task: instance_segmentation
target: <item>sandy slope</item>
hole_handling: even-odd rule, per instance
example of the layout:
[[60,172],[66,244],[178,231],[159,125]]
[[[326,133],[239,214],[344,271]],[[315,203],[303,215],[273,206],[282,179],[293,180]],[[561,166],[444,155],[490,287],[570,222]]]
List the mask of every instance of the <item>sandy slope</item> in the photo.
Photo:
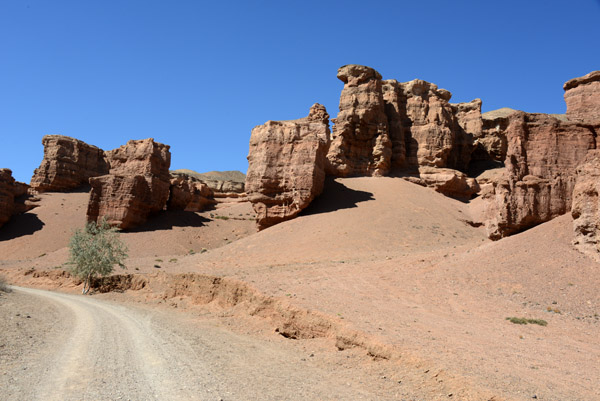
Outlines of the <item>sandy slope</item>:
[[[161,263],[161,272],[189,272],[232,277],[248,283],[266,295],[288,300],[302,308],[322,311],[341,324],[367,333],[376,342],[393,345],[401,356],[394,379],[412,383],[415,394],[429,394],[429,399],[446,397],[451,393],[460,399],[497,399],[590,400],[599,399],[600,328],[599,265],[571,249],[571,217],[565,216],[513,237],[494,242],[486,240],[483,229],[470,226],[470,205],[447,198],[428,189],[393,178],[353,178],[330,182],[326,191],[303,216],[252,235],[250,228],[230,244],[223,240],[206,253],[183,256],[183,248],[175,263]],[[135,255],[128,263],[130,271],[153,272],[159,243],[170,243],[171,248],[183,240],[167,230],[126,234],[126,240],[136,248]],[[200,238],[214,238],[214,233],[232,232],[235,221],[214,219],[212,223],[195,228]],[[511,316],[545,319],[549,326],[515,325],[504,319]],[[49,255],[24,263],[10,263],[11,269],[32,265],[50,267],[56,262]],[[0,249],[10,249],[21,237],[0,244]],[[37,242],[30,241],[29,255],[39,254]],[[38,235],[54,226],[48,223]]]
[[[186,254],[222,246],[227,243],[256,232],[254,221],[254,213],[249,203],[222,203],[218,209],[201,213],[165,211],[154,216],[149,222],[132,232],[123,233],[123,238],[129,249],[129,255],[133,258],[149,256],[155,257]],[[83,227],[86,221],[87,202],[90,196],[85,191],[76,193],[43,193],[38,207],[25,214],[16,216],[0,230],[0,263],[13,263],[24,259],[29,264],[44,266],[56,266],[62,264],[68,257],[67,246],[73,231]]]

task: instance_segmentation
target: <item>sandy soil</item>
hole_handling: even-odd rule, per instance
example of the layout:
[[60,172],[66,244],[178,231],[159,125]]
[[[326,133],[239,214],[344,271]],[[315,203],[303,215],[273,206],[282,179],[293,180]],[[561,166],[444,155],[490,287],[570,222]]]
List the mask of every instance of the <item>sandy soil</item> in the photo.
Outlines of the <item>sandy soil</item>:
[[[298,311],[318,311],[325,320],[305,319],[294,333],[308,333],[315,341],[330,340],[330,352],[355,352],[378,360],[380,366],[394,366],[385,376],[390,380],[403,383],[404,389],[418,399],[488,399],[600,400],[600,329],[599,265],[571,247],[571,219],[567,215],[523,233],[494,243],[486,239],[483,229],[470,226],[478,202],[461,203],[424,188],[393,178],[359,178],[331,181],[326,191],[303,216],[255,234],[250,227],[229,244],[229,232],[250,221],[213,219],[211,223],[191,228],[175,240],[169,230],[125,234],[126,239],[138,253],[128,261],[129,270],[156,282],[156,271],[174,274],[188,272],[213,277],[224,277],[247,285],[266,299],[276,300],[274,310],[289,312],[288,304]],[[37,255],[45,244],[36,240],[45,231],[58,232],[50,222],[27,240],[22,236],[0,242],[0,251],[16,248],[16,241],[26,241],[29,251],[4,260],[1,269],[14,281],[56,288],[61,279],[22,274],[29,268],[50,269],[66,257],[65,249],[48,249],[48,255],[15,262],[17,257]],[[185,292],[172,292],[150,285],[121,295],[151,303],[162,303],[181,309],[194,310],[193,305],[204,302]],[[225,238],[205,252],[188,255],[175,244],[198,238],[214,238],[214,231]],[[506,317],[523,317],[547,320],[547,326],[512,324]],[[163,250],[178,249],[174,262],[156,262],[158,253],[150,243]],[[277,318],[253,317],[280,329]],[[186,286],[204,287],[188,277]],[[62,289],[69,291],[75,289],[73,282]],[[307,317],[296,311],[297,322]],[[317,335],[326,320],[328,329]],[[236,321],[245,314],[233,313]],[[259,335],[273,336],[272,330]],[[347,335],[349,329],[358,335]]]

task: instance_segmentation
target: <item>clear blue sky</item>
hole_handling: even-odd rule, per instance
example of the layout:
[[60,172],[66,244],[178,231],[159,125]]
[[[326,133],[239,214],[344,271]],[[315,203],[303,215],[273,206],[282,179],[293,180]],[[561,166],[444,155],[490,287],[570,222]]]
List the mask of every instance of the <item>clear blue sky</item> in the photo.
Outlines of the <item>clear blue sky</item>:
[[173,168],[187,168],[202,172],[212,170],[245,170],[250,129],[269,120],[297,119],[306,115],[313,102],[323,103],[335,118],[342,84],[336,77],[337,67],[352,63],[368,65],[378,70],[385,79],[408,81],[419,77],[452,91],[454,103],[482,98],[484,112],[506,106],[532,112],[565,113],[562,85],[566,80],[600,69],[600,0],[438,1],[176,1],[130,0],[74,1],[0,0],[0,168],[11,168],[17,179],[28,183],[44,152],[40,141],[45,134],[69,135],[107,150],[118,147],[130,139],[154,138],[171,146]]

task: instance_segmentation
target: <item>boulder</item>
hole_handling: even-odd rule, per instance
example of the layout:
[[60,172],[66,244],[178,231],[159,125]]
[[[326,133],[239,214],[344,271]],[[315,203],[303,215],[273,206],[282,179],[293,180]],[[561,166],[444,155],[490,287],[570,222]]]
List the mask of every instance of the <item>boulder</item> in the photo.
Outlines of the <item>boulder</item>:
[[595,148],[595,135],[589,127],[576,123],[562,121],[550,115],[515,112],[510,115],[506,132],[508,146],[504,174],[487,185],[481,193],[485,203],[484,218],[488,236],[494,240],[529,228],[563,214],[571,210],[572,193],[575,183],[576,168],[585,157],[589,149]]
[[600,126],[600,71],[594,71],[582,77],[575,78],[565,83],[563,87],[565,91],[564,97],[567,107],[567,118],[570,120]]
[[248,159],[249,164],[245,186],[248,198],[257,214],[257,223],[260,230],[294,217],[322,192],[325,178],[325,168],[329,138],[328,115],[323,105],[313,104],[308,117],[290,121],[270,121],[252,129]]
[[176,177],[171,178],[170,195],[167,205],[167,210],[181,210],[195,212],[199,212],[204,210],[215,203],[213,191],[204,183],[192,177],[181,174]]
[[466,174],[456,170],[443,168],[437,168],[424,166],[419,168],[418,175],[414,175],[402,176],[406,180],[424,186],[432,188],[436,191],[453,198],[464,201],[471,199],[479,190],[480,188],[476,179],[468,177]]
[[87,184],[90,177],[93,177],[109,173],[109,166],[105,158],[103,150],[79,140],[65,136],[57,135],[45,135],[42,140],[44,147],[44,156],[40,165],[34,172],[30,185],[33,190],[38,192],[57,191],[62,192],[71,190]]
[[573,195],[571,214],[573,218],[574,238],[573,243],[578,250],[591,256],[600,262],[600,200],[599,196],[600,190],[600,150],[592,150],[587,153],[586,157],[583,161],[577,168],[577,172]]
[[91,191],[87,214],[88,220],[98,222],[104,218],[112,225],[124,229],[132,228],[146,221],[148,215],[164,209],[168,200],[171,186],[169,170],[170,162],[170,155],[169,146],[155,142],[151,138],[142,140],[130,140],[126,145],[105,153],[110,165],[110,171],[108,175],[90,178]]
[[337,118],[333,119],[333,123],[331,144],[327,156],[328,161],[327,172],[332,175],[341,177],[352,176],[379,176],[386,175],[389,171],[391,166],[392,146],[388,130],[388,121],[385,111],[385,104],[383,99],[381,75],[372,68],[358,65],[345,65],[338,70],[337,76],[344,84],[340,99],[339,112]]

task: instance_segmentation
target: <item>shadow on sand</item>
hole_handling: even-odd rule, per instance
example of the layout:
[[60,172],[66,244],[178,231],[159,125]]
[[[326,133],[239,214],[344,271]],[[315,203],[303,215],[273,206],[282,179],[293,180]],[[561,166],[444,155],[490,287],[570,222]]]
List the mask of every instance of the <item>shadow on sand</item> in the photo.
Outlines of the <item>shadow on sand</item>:
[[129,232],[142,232],[164,230],[169,230],[175,227],[199,227],[212,220],[201,216],[194,212],[182,211],[162,211],[148,217],[148,221],[140,226],[124,231]]
[[331,177],[326,177],[325,186],[322,194],[318,197],[305,209],[299,215],[311,215],[332,212],[338,210],[357,207],[357,203],[363,202],[375,199],[372,193],[364,191],[353,190],[336,181]]
[[22,214],[14,215],[7,223],[0,228],[0,242],[14,239],[22,236],[31,235],[37,231],[41,230],[45,224],[36,215],[31,213],[24,213]]

